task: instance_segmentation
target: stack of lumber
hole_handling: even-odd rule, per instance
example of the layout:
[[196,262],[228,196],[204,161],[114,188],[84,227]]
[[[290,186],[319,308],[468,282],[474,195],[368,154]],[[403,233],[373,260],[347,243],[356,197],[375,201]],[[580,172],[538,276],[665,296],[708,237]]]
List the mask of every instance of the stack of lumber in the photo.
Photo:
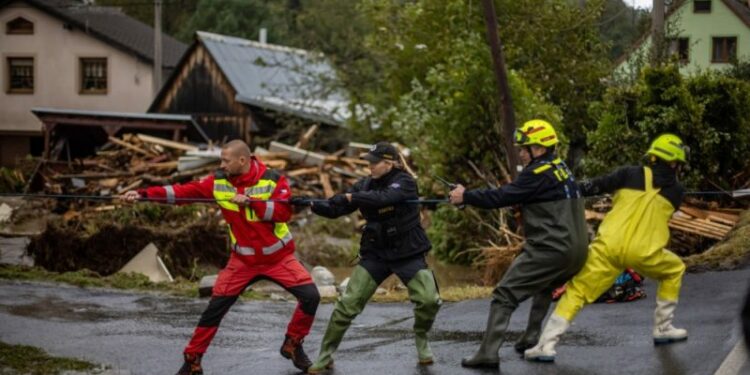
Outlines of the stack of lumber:
[[701,209],[683,204],[668,223],[671,229],[699,235],[703,237],[719,240],[723,239],[737,223],[739,219],[738,214],[718,211]]

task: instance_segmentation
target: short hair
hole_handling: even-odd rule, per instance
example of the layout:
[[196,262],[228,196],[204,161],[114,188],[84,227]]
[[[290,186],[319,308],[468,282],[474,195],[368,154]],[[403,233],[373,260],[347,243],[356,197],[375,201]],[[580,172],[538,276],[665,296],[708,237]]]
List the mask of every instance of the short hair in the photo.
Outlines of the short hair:
[[221,148],[227,149],[239,156],[251,157],[252,153],[248,145],[242,140],[237,139],[228,142]]

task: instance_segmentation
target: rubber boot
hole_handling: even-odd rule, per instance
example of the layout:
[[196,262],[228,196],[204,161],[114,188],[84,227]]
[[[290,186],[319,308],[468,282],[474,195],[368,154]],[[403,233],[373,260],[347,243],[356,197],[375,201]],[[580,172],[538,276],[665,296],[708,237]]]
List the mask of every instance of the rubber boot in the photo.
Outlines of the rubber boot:
[[434,322],[435,317],[442,303],[439,294],[436,281],[432,272],[428,269],[424,269],[417,272],[407,285],[410,299],[414,305],[414,323],[413,328],[415,335],[415,341],[418,357],[418,364],[423,365],[428,365],[434,362],[433,355],[427,337],[427,333],[431,328]]
[[184,362],[182,366],[176,375],[203,375],[203,370],[201,364],[202,354],[194,354],[184,353]]
[[547,314],[547,312],[552,301],[552,291],[545,291],[534,296],[528,319],[527,327],[524,334],[514,347],[518,353],[523,354],[525,350],[531,348],[537,344],[542,330],[542,325]]
[[562,334],[569,328],[570,324],[567,320],[558,315],[553,313],[548,320],[537,345],[532,348],[525,351],[524,356],[526,360],[536,362],[554,362],[556,354],[555,347],[559,341]]
[[297,340],[287,335],[280,349],[280,354],[285,358],[292,360],[293,365],[304,372],[312,365],[312,363],[302,347],[303,340]]
[[657,303],[654,315],[654,322],[653,337],[655,345],[663,345],[686,340],[688,336],[687,331],[684,329],[676,328],[672,326],[672,322],[677,301],[670,301],[659,299],[657,298]]
[[513,309],[501,306],[497,301],[492,301],[486,329],[482,342],[478,350],[473,356],[463,358],[460,364],[464,367],[482,368],[480,367],[497,368],[500,361],[498,352],[505,338],[505,335]]
[[333,361],[332,354],[336,351],[352,321],[363,309],[370,298],[374,293],[378,286],[368,272],[362,266],[356,266],[353,271],[346,289],[344,293],[336,303],[326,330],[321,343],[320,351],[318,357],[311,367],[307,369],[307,374],[318,374],[333,367]]

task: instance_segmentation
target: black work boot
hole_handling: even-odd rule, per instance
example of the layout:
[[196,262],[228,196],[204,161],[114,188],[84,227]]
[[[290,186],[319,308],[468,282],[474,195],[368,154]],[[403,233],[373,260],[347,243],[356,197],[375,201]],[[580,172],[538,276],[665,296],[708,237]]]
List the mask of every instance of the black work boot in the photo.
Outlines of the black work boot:
[[516,352],[523,354],[525,350],[532,348],[538,343],[541,333],[543,322],[552,301],[552,293],[545,291],[534,296],[531,307],[527,327],[523,336],[514,346]]
[[487,323],[487,327],[480,347],[476,353],[472,356],[463,358],[460,364],[464,367],[481,368],[481,367],[498,368],[500,360],[498,352],[504,340],[507,327],[513,310],[506,307],[502,307],[499,303],[492,301],[491,308]]
[[202,354],[194,354],[184,353],[184,363],[176,375],[203,375],[201,363]]
[[305,372],[313,364],[304,351],[302,344],[303,344],[303,340],[297,340],[287,335],[283,344],[280,350],[280,354],[285,358],[292,360],[295,367]]

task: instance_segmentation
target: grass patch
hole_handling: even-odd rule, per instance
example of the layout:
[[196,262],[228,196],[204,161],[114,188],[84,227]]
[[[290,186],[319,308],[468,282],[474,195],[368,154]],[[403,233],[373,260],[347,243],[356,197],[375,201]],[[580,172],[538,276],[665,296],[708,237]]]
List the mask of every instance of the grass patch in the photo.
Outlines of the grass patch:
[[12,265],[0,265],[0,279],[57,282],[83,287],[98,287],[130,290],[153,291],[163,292],[177,296],[192,297],[198,297],[198,284],[181,278],[176,279],[174,283],[161,282],[157,283],[151,282],[145,275],[134,273],[118,273],[104,277],[90,270],[83,270],[61,273],[48,271],[38,267],[32,267]]
[[740,215],[740,219],[737,224],[724,241],[718,243],[705,252],[684,258],[685,263],[689,272],[715,271],[730,270],[739,268],[747,264],[750,259],[750,210],[746,210]]
[[[90,270],[60,273],[48,271],[38,267],[33,267],[10,265],[0,265],[0,279],[30,281],[41,281],[62,283],[82,287],[94,287],[155,292],[161,292],[176,296],[193,298],[198,297],[198,283],[181,278],[177,278],[173,283],[164,282],[156,283],[152,282],[144,275],[136,273],[118,273],[104,277]],[[243,300],[266,300],[270,297],[263,293],[252,290],[248,290],[239,297]]]
[[[90,371],[100,367],[99,366],[85,361],[69,358],[51,356],[42,350],[34,347],[21,345],[11,345],[6,343],[0,342],[0,373],[4,374],[9,373],[31,374],[35,375],[50,374],[59,374],[65,371]],[[9,370],[13,372],[6,372]]]

